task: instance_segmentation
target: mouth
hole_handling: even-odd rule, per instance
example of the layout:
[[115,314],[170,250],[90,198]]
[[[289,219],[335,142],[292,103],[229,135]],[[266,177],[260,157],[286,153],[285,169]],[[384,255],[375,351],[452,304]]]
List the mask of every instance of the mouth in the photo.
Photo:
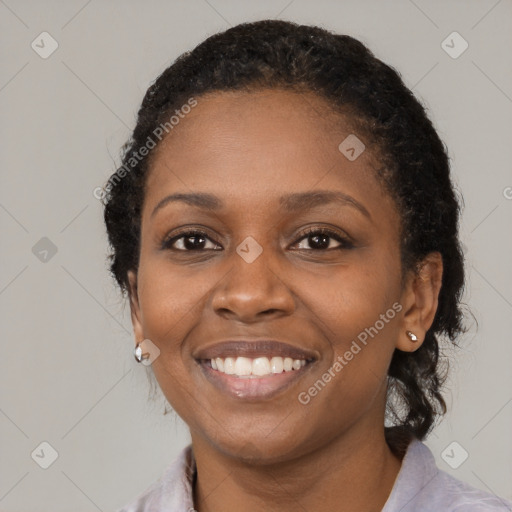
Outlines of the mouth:
[[305,375],[319,358],[318,354],[313,352],[280,342],[266,340],[257,342],[241,341],[231,341],[220,343],[201,350],[193,357],[199,365],[204,376],[217,390],[232,397],[247,400],[256,400],[269,399],[286,390]]

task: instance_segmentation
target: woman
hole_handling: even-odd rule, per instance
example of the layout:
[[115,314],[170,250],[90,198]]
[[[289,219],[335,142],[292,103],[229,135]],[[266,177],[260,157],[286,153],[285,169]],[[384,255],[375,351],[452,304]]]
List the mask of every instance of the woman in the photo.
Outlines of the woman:
[[243,511],[279,510],[394,511],[511,510],[504,500],[473,488],[438,469],[424,439],[446,407],[440,392],[443,380],[438,364],[438,340],[443,334],[454,342],[463,329],[460,299],[464,282],[463,258],[458,239],[459,207],[451,181],[447,153],[425,112],[394,70],[380,61],[360,41],[314,27],[269,20],[237,26],[207,39],[167,68],[145,94],[132,138],[124,147],[123,162],[106,186],[105,219],[111,247],[111,272],[129,298],[138,361],[150,366],[166,398],[190,429],[192,443],[155,483],[122,511]]

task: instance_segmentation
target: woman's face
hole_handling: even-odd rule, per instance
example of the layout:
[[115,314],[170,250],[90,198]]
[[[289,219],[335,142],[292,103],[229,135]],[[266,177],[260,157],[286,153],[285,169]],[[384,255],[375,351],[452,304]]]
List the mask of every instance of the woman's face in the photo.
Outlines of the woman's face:
[[[358,157],[353,137],[339,147],[353,132],[343,119],[329,112],[322,100],[313,95],[271,90],[252,93],[217,93],[197,98],[197,106],[184,116],[158,148],[148,177],[142,214],[140,264],[137,275],[129,274],[133,287],[132,317],[137,341],[148,338],[161,351],[151,367],[168,401],[191,429],[192,438],[227,454],[254,461],[283,461],[315,450],[344,435],[362,436],[383,428],[387,371],[393,351],[404,335],[399,240],[400,220],[394,204],[375,177],[371,166],[372,146],[368,146]],[[164,199],[176,194],[206,196],[179,200]],[[205,233],[184,235],[195,229]]]

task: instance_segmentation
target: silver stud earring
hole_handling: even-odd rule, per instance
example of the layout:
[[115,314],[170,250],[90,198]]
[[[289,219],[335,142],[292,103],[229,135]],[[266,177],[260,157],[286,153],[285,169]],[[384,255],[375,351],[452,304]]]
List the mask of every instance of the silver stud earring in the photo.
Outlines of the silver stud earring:
[[158,347],[152,341],[148,339],[144,339],[136,344],[133,353],[135,358],[138,363],[142,363],[144,366],[148,366],[152,364],[160,355],[160,351]]
[[415,342],[418,341],[418,337],[413,333],[410,331],[406,331],[407,336],[409,337],[411,341]]
[[137,343],[135,348],[134,351],[134,356],[137,362],[140,363],[144,360],[148,358],[150,355],[149,353],[143,353],[140,341],[139,343]]

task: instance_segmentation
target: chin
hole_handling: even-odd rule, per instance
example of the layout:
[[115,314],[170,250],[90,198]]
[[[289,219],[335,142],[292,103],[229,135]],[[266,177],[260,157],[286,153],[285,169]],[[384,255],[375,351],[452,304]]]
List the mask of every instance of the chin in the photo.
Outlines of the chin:
[[277,436],[275,432],[268,435],[261,431],[257,432],[252,432],[248,430],[238,436],[226,433],[218,435],[210,442],[216,450],[231,458],[237,459],[244,463],[252,465],[268,465],[285,462],[291,460],[308,452],[308,444],[311,448],[311,443],[307,443],[305,439],[298,439],[296,434],[288,430]]

